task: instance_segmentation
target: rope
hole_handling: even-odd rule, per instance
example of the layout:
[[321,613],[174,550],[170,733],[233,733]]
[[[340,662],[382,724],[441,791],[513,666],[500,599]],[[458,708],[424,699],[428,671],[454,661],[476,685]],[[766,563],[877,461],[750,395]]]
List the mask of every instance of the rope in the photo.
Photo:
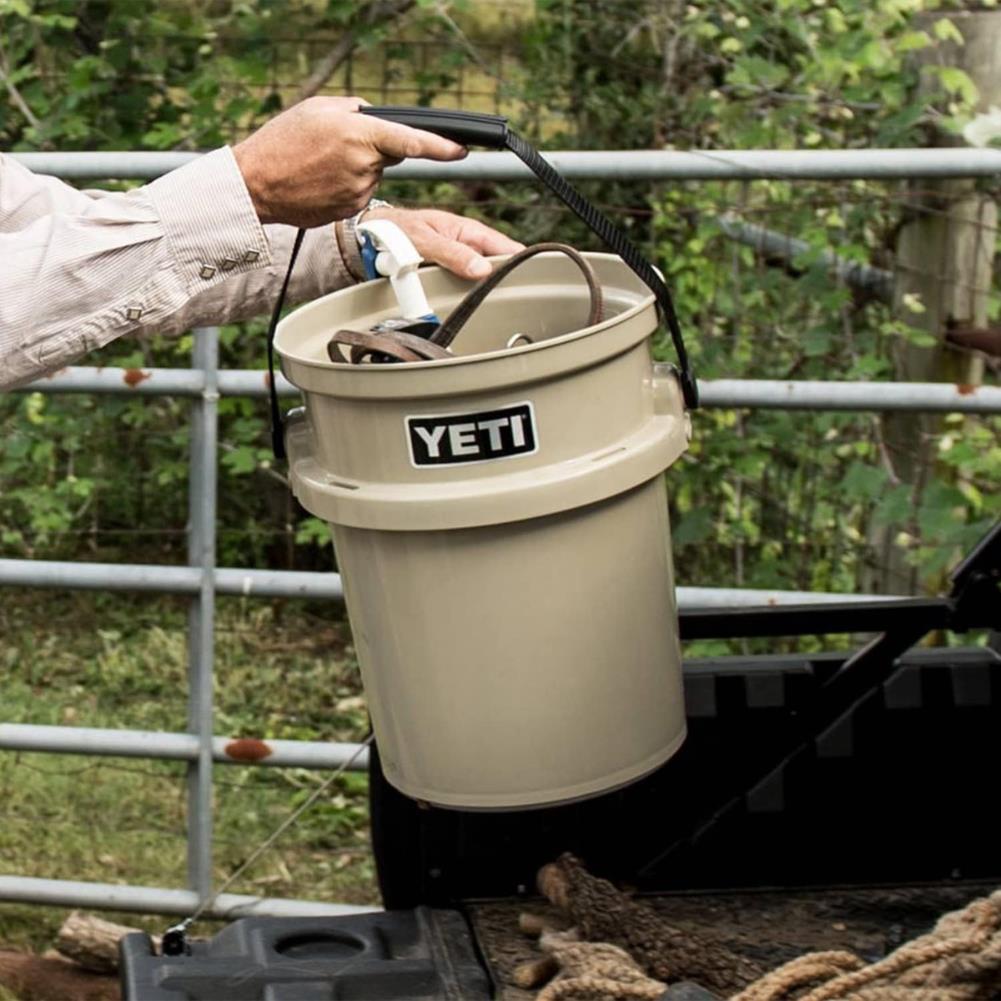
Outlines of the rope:
[[943,915],[931,932],[903,945],[881,961],[866,966],[849,952],[810,953],[785,964],[735,996],[731,1001],[992,1001],[1001,989],[1001,890],[975,901],[962,910]]
[[564,932],[544,932],[540,940],[540,947],[558,962],[561,973],[538,994],[537,1001],[646,1001],[659,1001],[666,989],[665,984],[646,975],[637,962],[623,949],[608,943],[579,942],[574,930]]
[[619,966],[623,956],[652,983],[689,979],[721,995],[745,984],[729,1001],[999,1001],[1001,997],[1001,890],[942,916],[931,931],[903,945],[882,960],[869,964],[848,951],[809,952],[764,975],[739,954],[668,923],[660,914],[629,898],[607,881],[595,878],[571,855],[566,854],[539,871],[538,888],[574,925],[570,937],[547,934],[539,941],[543,951],[555,958],[562,972],[558,978],[538,995],[537,1001],[625,1001],[647,997],[646,986]]

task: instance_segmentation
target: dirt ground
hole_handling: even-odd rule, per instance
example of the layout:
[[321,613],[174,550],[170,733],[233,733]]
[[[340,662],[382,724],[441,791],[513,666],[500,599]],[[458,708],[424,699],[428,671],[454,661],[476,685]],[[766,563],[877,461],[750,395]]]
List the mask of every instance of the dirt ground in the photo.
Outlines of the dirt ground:
[[[676,895],[643,898],[677,926],[715,941],[771,969],[810,950],[849,949],[868,961],[876,961],[906,941],[928,930],[942,913],[960,908],[997,888],[995,884],[953,884],[911,888],[788,892],[752,892],[690,896]],[[479,903],[469,907],[474,927],[497,984],[499,1001],[533,1001],[536,992],[517,989],[510,975],[520,963],[539,957],[534,942],[518,931],[518,916],[521,910],[552,917],[556,911],[542,901]]]
[[38,956],[30,953],[0,950],[0,987],[5,988],[19,1001],[121,1001],[117,976],[89,973],[70,961],[54,956]]

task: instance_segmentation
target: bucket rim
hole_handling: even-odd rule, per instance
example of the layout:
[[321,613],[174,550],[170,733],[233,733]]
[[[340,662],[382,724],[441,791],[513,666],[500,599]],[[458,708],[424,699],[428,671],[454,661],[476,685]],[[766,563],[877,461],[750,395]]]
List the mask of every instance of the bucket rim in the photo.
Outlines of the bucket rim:
[[[379,282],[389,284],[389,278],[379,278],[343,287],[299,306],[284,317],[276,327],[274,345],[283,368],[287,363],[322,372],[350,372],[362,378],[368,373],[377,373],[383,378],[390,372],[440,371],[445,369],[477,365],[529,355],[591,337],[620,324],[626,323],[654,305],[655,297],[619,255],[605,252],[581,251],[585,259],[609,263],[618,266],[632,279],[646,290],[646,294],[627,309],[601,321],[539,342],[451,357],[410,362],[397,362],[391,365],[363,365],[313,358],[285,349],[282,344],[282,334],[287,331],[289,321],[327,302],[332,298]],[[436,273],[453,274],[441,265],[433,265],[421,270],[426,274]],[[563,257],[557,250],[538,254],[538,261]],[[488,261],[504,261],[514,255],[488,255]]]

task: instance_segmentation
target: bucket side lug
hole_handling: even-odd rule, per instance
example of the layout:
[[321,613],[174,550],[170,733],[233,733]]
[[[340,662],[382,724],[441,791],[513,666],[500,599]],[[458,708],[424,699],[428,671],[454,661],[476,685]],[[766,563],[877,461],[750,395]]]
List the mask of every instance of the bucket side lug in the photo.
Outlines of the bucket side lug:
[[692,436],[692,425],[690,413],[685,406],[684,397],[684,389],[678,369],[672,363],[654,363],[652,380],[655,413],[659,415],[684,413],[683,419],[686,441],[690,443]]

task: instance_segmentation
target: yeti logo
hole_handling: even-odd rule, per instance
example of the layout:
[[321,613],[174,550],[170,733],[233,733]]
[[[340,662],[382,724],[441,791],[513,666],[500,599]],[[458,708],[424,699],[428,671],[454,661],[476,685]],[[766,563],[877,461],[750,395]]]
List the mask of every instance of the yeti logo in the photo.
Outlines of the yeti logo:
[[539,448],[532,403],[525,402],[495,410],[470,413],[406,417],[406,424],[411,460],[414,466],[421,467],[489,461],[534,453]]

